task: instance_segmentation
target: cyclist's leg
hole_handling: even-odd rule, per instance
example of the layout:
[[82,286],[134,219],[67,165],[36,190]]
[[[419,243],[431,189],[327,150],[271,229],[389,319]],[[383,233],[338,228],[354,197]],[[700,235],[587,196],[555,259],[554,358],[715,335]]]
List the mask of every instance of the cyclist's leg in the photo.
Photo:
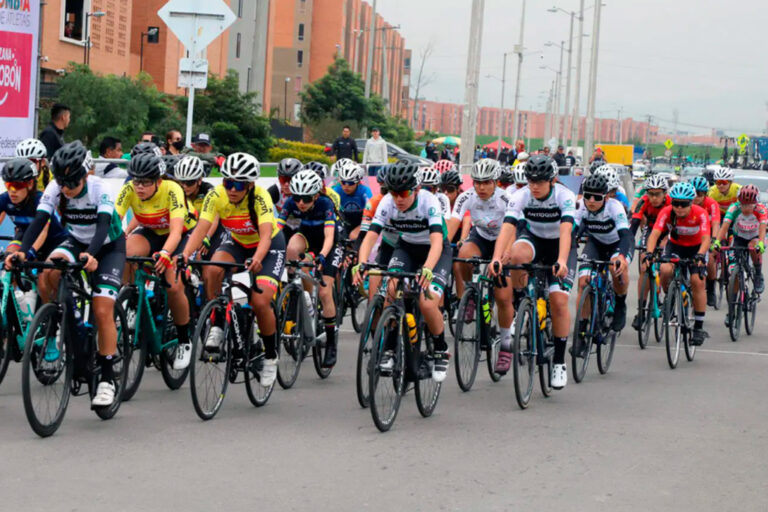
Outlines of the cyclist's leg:
[[126,252],[126,244],[125,239],[119,238],[113,242],[104,246],[95,257],[99,262],[95,277],[93,293],[93,304],[95,320],[98,333],[98,350],[101,361],[102,371],[101,380],[109,382],[113,380],[112,369],[112,357],[117,353],[117,332],[114,319],[114,304],[122,284],[120,276],[125,264]]
[[[567,261],[568,273],[561,283],[556,281],[550,284],[550,302],[552,321],[552,329],[555,346],[555,351],[553,363],[557,365],[565,365],[565,355],[568,335],[571,325],[569,306],[569,297],[575,276],[576,256],[576,248],[572,247]],[[548,242],[551,246],[546,248],[546,254],[552,256],[547,258],[541,263],[552,264],[556,261],[560,241],[556,239]]]
[[[150,255],[154,252],[162,248],[162,238],[160,238],[159,247],[157,247],[159,237],[151,230],[141,227],[135,230],[127,237],[126,244],[126,257],[146,257]],[[132,284],[134,279],[135,264],[126,263],[123,278],[123,282],[126,284]],[[153,245],[158,248],[153,251]]]
[[[585,262],[578,265],[578,289],[576,302],[577,308],[580,303],[582,293],[588,282],[592,267],[591,262]],[[582,257],[591,261],[594,260],[603,259],[599,250],[594,240],[590,237],[589,237],[584,247]],[[582,321],[586,321],[589,310],[582,312]]]
[[326,350],[323,363],[323,367],[331,367],[335,365],[336,361],[337,348],[336,329],[336,305],[334,299],[333,292],[336,278],[342,263],[344,249],[337,243],[326,259],[322,271],[322,279],[326,286],[318,288],[318,294],[323,307],[324,322],[326,337]]
[[[435,382],[443,382],[447,375],[449,357],[447,344],[445,340],[444,323],[440,306],[441,298],[448,283],[448,277],[451,270],[452,256],[452,248],[446,241],[443,246],[443,251],[433,271],[433,280],[429,287],[431,297],[427,298],[425,294],[419,294],[419,306],[429,332],[433,340],[434,356],[432,378]],[[425,249],[423,257],[425,260],[428,253]],[[422,260],[419,266],[424,265]]]
[[[693,298],[694,322],[693,343],[699,345],[704,341],[706,334],[703,328],[707,303],[705,277],[702,276],[692,268],[690,274],[691,289]],[[686,247],[684,251],[686,254],[680,256],[684,258],[694,258],[700,247],[694,246],[692,247]],[[704,257],[709,257],[707,252]]]
[[[535,237],[526,230],[519,230],[517,239],[512,246],[510,264],[517,265],[531,263],[537,255],[537,250],[535,242]],[[513,308],[516,309],[524,294],[524,288],[527,283],[528,274],[524,271],[514,269],[511,273],[511,280],[513,287]]]
[[[629,284],[629,269],[631,265],[631,259],[628,259],[626,268],[619,274],[614,266],[611,267],[613,288],[615,296],[615,300],[612,329],[616,332],[621,331],[625,325],[626,321],[626,301]],[[620,254],[618,241],[615,245],[607,247],[610,259],[615,258]]]
[[259,292],[253,285],[250,301],[258,323],[260,336],[264,343],[265,355],[265,361],[260,383],[265,387],[272,385],[276,376],[277,364],[276,339],[276,318],[271,302],[277,291],[279,282],[281,278],[285,261],[285,241],[281,232],[271,239],[270,250],[261,262],[262,268],[256,277],[252,276],[254,283],[260,288]]
[[[46,261],[51,261],[57,259],[62,259],[71,263],[75,263],[81,252],[85,250],[85,246],[73,238],[69,237],[52,251]],[[39,280],[39,289],[41,298],[44,303],[50,302],[56,298],[61,272],[57,270],[49,269],[44,269]]]
[[350,228],[349,232],[348,237],[351,240],[357,240],[358,237],[360,232],[360,225],[355,226],[357,227]]
[[[215,262],[242,263],[245,261],[245,253],[242,246],[230,237],[227,237],[219,246],[217,250],[210,256],[210,261]],[[202,274],[207,300],[211,300],[217,296],[221,290],[221,286],[226,272],[224,268],[216,266],[204,266],[202,270]]]
[[[375,260],[377,264],[382,265],[389,262],[392,258],[394,247],[382,240],[379,245],[378,252]],[[369,285],[368,287],[369,301],[373,299],[374,296],[378,291],[382,281],[382,277],[378,276],[369,275]]]
[[[674,267],[672,263],[662,263],[659,268],[659,274],[662,288],[666,294],[674,272]],[[670,241],[665,246],[662,254],[665,257],[672,257],[674,256],[681,257],[678,250],[679,246]]]
[[[454,271],[457,294],[459,298],[463,297],[465,287],[465,283],[471,279],[472,265],[458,262],[454,264]],[[474,228],[459,250],[458,257],[464,258],[482,257],[482,252],[480,246],[481,242],[477,240]]]

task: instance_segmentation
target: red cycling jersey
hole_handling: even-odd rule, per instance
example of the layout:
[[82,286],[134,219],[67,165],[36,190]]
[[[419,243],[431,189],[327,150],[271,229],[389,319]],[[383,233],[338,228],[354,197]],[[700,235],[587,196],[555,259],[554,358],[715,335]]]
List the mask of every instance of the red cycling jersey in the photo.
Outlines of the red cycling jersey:
[[710,225],[709,214],[705,209],[695,205],[691,205],[691,209],[688,215],[684,218],[678,217],[674,218],[674,227],[673,224],[673,211],[671,206],[664,207],[659,214],[653,229],[658,231],[670,233],[670,240],[676,245],[692,247],[700,245],[703,234],[709,234],[711,229]]
[[648,226],[653,226],[660,211],[665,207],[670,206],[671,202],[670,196],[666,195],[663,203],[659,207],[655,207],[651,204],[648,196],[645,194],[637,201],[634,212],[632,215],[632,219],[636,219],[641,220],[646,217]]
[[700,206],[706,210],[710,218],[710,224],[713,225],[720,222],[720,210],[718,202],[708,196],[706,196],[703,203]]

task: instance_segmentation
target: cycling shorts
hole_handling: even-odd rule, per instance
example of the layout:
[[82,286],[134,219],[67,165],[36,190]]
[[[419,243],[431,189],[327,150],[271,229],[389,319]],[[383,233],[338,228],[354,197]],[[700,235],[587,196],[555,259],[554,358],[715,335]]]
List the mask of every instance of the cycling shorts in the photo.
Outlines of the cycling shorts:
[[[329,254],[325,259],[325,265],[323,266],[322,275],[335,278],[341,266],[344,252],[343,247],[339,244],[334,243],[334,246]],[[322,248],[322,237],[320,245],[311,245],[303,232],[299,231],[293,235],[294,237],[299,236],[305,243],[305,251],[314,253],[316,255],[320,253]]]
[[[139,227],[130,234],[128,238],[135,236],[140,236],[146,239],[149,244],[150,248],[149,254],[150,256],[160,251],[163,247],[169,234],[158,234],[152,229],[144,227]],[[183,234],[179,243],[175,250],[173,251],[172,256],[176,256],[180,255],[185,247],[189,234]]]
[[491,259],[493,256],[495,245],[495,240],[488,240],[479,234],[475,227],[472,227],[468,236],[465,241],[465,243],[471,242],[473,244],[480,250],[480,259]]
[[[93,281],[93,297],[104,297],[116,300],[118,293],[122,286],[122,280],[126,259],[126,238],[120,237],[113,242],[103,245],[96,255],[91,255],[99,262]],[[51,254],[52,259],[64,257],[70,263],[78,262],[81,253],[86,252],[88,245],[82,243],[71,237],[67,237],[67,239],[54,249]]]
[[[281,231],[271,239],[270,249],[264,257],[262,261],[262,268],[255,276],[251,276],[252,287],[255,291],[256,284],[263,288],[265,286],[276,292],[281,278],[285,263],[285,257],[286,243]],[[223,252],[232,256],[236,263],[244,264],[246,260],[253,258],[257,248],[246,248],[228,235],[221,243],[216,252]]]
[[[388,270],[392,271],[407,272],[415,272],[421,269],[427,258],[430,248],[429,246],[417,244],[411,244],[400,240],[394,249],[392,257],[389,261]],[[439,260],[433,269],[433,280],[429,290],[436,296],[441,296],[447,285],[452,263],[452,250],[450,244],[446,241],[444,241],[441,254]]]
[[377,264],[382,265],[387,264],[391,259],[394,251],[394,247],[382,241],[379,246],[377,255],[375,261]]
[[[582,257],[591,261],[594,260],[608,260],[620,254],[619,245],[620,245],[618,241],[612,244],[603,244],[589,237],[585,245],[582,253]],[[579,278],[584,277],[588,277],[592,269],[592,264],[589,262],[584,262],[579,265],[578,274]]]
[[[518,229],[518,236],[515,245],[523,243],[529,245],[533,251],[533,256],[532,263],[538,264],[553,265],[557,262],[559,251],[559,238],[553,239],[547,239],[538,237],[524,227]],[[576,270],[577,254],[575,245],[573,243],[566,262],[568,269],[566,277],[562,279],[562,284],[556,279],[552,275],[548,275],[550,293],[555,292],[569,293],[573,285]]]
[[[676,257],[682,259],[693,259],[699,251],[700,245],[692,246],[683,246],[675,244],[671,239],[666,245],[662,254],[666,257]],[[708,253],[704,253],[705,263],[708,259]]]

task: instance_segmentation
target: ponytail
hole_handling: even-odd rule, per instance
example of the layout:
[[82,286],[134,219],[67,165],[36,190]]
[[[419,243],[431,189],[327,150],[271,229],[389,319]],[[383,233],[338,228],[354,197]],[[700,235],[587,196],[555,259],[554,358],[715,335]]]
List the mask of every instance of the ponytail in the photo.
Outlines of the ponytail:
[[254,227],[254,229],[258,234],[258,216],[256,212],[254,207],[255,201],[255,196],[254,187],[251,187],[247,195],[247,203],[248,213],[251,221]]

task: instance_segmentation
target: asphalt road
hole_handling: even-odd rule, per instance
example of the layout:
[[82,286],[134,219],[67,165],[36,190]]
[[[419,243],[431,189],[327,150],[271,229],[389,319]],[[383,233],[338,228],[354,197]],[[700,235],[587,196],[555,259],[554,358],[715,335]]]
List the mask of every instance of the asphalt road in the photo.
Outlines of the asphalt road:
[[[412,393],[405,397],[394,429],[383,435],[373,426],[369,411],[356,404],[354,370],[357,338],[347,323],[342,330],[340,362],[328,380],[319,380],[308,360],[292,390],[276,390],[267,406],[257,410],[249,404],[243,386],[231,387],[222,410],[212,422],[202,422],[195,414],[187,385],[175,393],[166,389],[158,372],[149,370],[136,397],[121,408],[116,418],[105,423],[90,412],[86,397],[73,398],[61,429],[52,438],[40,439],[29,429],[22,406],[19,364],[13,364],[0,390],[0,511],[177,510],[393,510],[746,511],[768,510],[768,408],[766,378],[768,366],[767,316],[758,316],[756,334],[732,344],[723,325],[723,312],[708,311],[706,321],[711,337],[690,364],[683,355],[676,371],[668,368],[663,345],[652,344],[641,352],[630,329],[623,331],[609,375],[599,376],[593,361],[583,384],[573,383],[545,400],[537,390],[528,411],[517,409],[511,377],[492,384],[482,365],[472,392],[460,392],[452,369],[433,418],[424,419],[419,416]],[[631,291],[629,303],[630,319],[636,303]]]

